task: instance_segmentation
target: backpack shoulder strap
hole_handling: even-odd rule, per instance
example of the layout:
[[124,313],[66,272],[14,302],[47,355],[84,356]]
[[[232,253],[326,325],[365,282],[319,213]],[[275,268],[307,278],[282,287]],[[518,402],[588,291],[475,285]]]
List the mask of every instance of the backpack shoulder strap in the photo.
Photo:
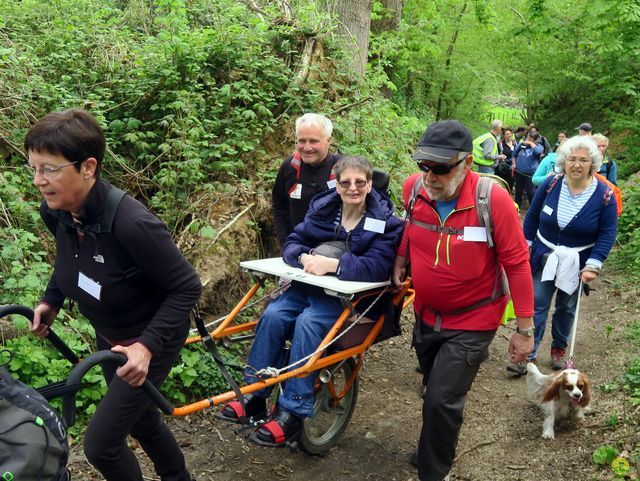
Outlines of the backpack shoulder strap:
[[490,248],[494,248],[493,233],[493,228],[491,214],[491,201],[490,199],[493,183],[492,179],[480,175],[476,190],[476,207],[479,225],[486,228],[487,243]]
[[407,205],[407,218],[411,219],[412,215],[412,212],[422,186],[422,177],[418,175],[414,183]]
[[560,180],[563,178],[564,174],[556,174],[550,182],[548,186],[547,187],[546,192],[547,194],[552,190],[554,189],[558,182]]
[[110,233],[115,216],[120,203],[125,194],[125,192],[119,188],[113,187],[108,193],[103,213],[101,233]]

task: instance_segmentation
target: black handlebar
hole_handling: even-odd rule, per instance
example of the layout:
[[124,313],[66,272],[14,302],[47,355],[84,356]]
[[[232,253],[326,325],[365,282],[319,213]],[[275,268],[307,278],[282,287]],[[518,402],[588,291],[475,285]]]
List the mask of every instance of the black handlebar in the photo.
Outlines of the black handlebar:
[[[65,383],[70,389],[74,387],[73,392],[63,396],[63,417],[68,427],[75,423],[76,413],[75,397],[82,378],[92,367],[103,362],[114,362],[121,366],[127,362],[126,356],[107,350],[99,351],[80,361],[77,356],[50,328],[47,338],[56,349],[68,360],[75,365]],[[141,387],[157,405],[162,412],[168,415],[172,414],[174,408],[148,379]],[[20,305],[0,306],[0,318],[14,314],[20,315],[32,322],[34,314],[33,309]]]
[[[83,360],[73,368],[66,382],[67,387],[75,384],[79,384],[84,375],[93,367],[104,362],[114,362],[121,366],[127,362],[127,358],[121,354],[106,350],[93,353]],[[168,415],[172,414],[174,408],[150,381],[147,379],[141,387],[157,405],[162,412]],[[76,414],[75,392],[63,397],[63,417],[68,426],[72,426],[75,422]]]
[[[77,356],[61,338],[50,328],[47,337],[47,339],[64,357],[66,359],[74,365],[79,363],[80,361]],[[34,311],[26,306],[18,305],[0,306],[0,318],[10,315],[16,314],[24,317],[33,322]]]

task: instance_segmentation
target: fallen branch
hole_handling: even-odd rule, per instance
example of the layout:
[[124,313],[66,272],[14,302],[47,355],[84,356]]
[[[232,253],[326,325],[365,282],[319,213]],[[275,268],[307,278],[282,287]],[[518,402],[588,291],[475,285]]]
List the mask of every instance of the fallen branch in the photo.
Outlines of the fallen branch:
[[253,203],[248,206],[235,217],[234,218],[233,220],[226,225],[217,233],[212,242],[213,243],[215,243],[220,236],[227,230],[236,222],[247,212],[253,207],[254,207],[255,203]]
[[491,440],[489,441],[485,441],[478,444],[460,453],[454,460],[454,464],[458,462],[459,462],[460,458],[461,458],[467,454],[482,447],[487,445],[494,444],[495,440]]

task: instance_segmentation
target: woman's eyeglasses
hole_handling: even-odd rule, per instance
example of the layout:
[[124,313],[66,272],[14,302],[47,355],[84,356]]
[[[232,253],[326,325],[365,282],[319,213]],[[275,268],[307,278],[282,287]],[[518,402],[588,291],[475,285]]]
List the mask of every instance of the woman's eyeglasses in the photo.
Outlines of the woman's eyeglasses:
[[591,159],[587,157],[583,157],[579,158],[575,157],[569,157],[567,158],[566,159],[566,163],[575,164],[575,163],[579,163],[585,165],[591,163]]
[[350,180],[345,180],[337,181],[337,183],[341,188],[348,189],[354,184],[357,189],[361,189],[363,188],[367,185],[368,181],[363,179],[358,179],[354,181]]
[[457,166],[465,160],[465,157],[452,164],[441,164],[430,166],[422,162],[417,162],[418,166],[422,171],[427,173],[431,172],[436,175],[445,175],[449,173]]
[[61,165],[56,167],[44,166],[37,168],[29,164],[25,164],[24,168],[28,170],[34,177],[38,174],[42,177],[47,178],[52,178],[56,176],[62,168],[78,163],[78,161]]

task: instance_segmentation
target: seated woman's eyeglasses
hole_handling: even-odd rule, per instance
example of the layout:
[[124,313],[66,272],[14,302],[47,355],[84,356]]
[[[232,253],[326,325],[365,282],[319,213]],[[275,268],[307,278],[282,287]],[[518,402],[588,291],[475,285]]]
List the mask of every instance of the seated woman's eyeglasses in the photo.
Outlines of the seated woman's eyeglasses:
[[430,166],[424,163],[419,161],[417,162],[418,166],[422,171],[427,173],[431,172],[436,175],[445,175],[449,173],[457,166],[465,160],[464,157],[453,164],[441,164]]
[[56,167],[44,166],[37,168],[29,164],[25,164],[24,168],[28,170],[34,177],[38,174],[42,177],[47,178],[51,178],[56,176],[62,168],[79,163],[77,161],[64,164]]
[[342,180],[337,182],[338,185],[342,188],[347,189],[351,187],[351,185],[355,185],[356,188],[360,189],[364,188],[367,184],[368,181],[363,179],[358,179],[353,181],[351,180]]

